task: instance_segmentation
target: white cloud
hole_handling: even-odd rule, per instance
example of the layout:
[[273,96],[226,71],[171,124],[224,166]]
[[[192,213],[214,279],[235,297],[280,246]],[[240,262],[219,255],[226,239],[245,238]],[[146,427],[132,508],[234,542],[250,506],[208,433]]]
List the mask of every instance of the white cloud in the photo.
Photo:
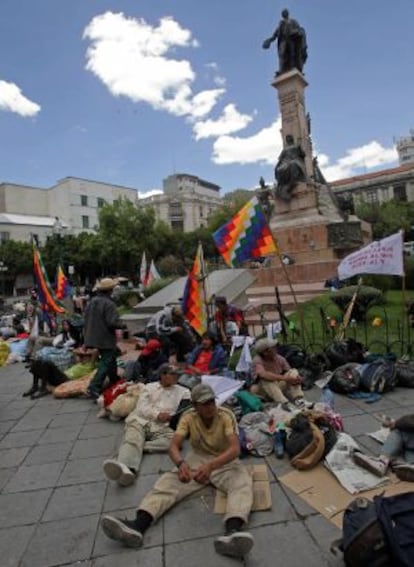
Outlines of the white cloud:
[[120,13],[107,12],[92,19],[84,31],[84,37],[92,41],[86,52],[86,69],[95,74],[107,87],[113,95],[127,97],[136,102],[146,102],[155,109],[165,110],[175,115],[201,117],[208,113],[224,90],[216,89],[200,92],[194,95],[192,88],[196,76],[189,61],[184,59],[174,59],[168,55],[176,47],[191,48],[197,47],[198,43],[192,36],[191,31],[182,27],[171,17],[162,18],[157,26],[152,26],[142,19],[129,18]]
[[195,122],[193,129],[195,134],[195,139],[199,140],[204,138],[221,136],[239,131],[246,127],[251,122],[252,117],[246,114],[239,113],[234,104],[228,104],[224,109],[222,115],[216,120],[208,119],[204,121]]
[[218,137],[213,146],[213,162],[217,164],[232,164],[237,163],[241,164],[258,163],[266,163],[270,165],[274,165],[282,149],[282,141],[280,133],[281,125],[280,116],[272,125],[263,129],[251,137],[244,138],[226,135]]
[[22,94],[21,89],[16,84],[0,80],[0,110],[10,111],[18,114],[24,117],[31,117],[36,115],[41,110],[41,106],[31,101]]
[[163,194],[163,191],[159,189],[152,189],[144,192],[138,191],[138,197],[141,199]]
[[367,170],[375,168],[384,165],[388,165],[398,160],[398,155],[396,147],[386,148],[376,141],[371,141],[365,145],[347,150],[345,156],[339,159],[333,164],[330,165],[328,156],[324,155],[318,157],[319,164],[323,169],[323,173],[328,181],[332,181],[367,172]]

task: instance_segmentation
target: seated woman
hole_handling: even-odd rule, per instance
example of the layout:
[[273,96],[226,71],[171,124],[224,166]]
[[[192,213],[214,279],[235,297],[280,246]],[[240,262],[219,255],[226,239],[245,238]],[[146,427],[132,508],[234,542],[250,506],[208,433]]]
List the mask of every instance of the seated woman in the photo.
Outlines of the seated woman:
[[50,336],[30,337],[27,352],[27,358],[32,359],[36,358],[38,353],[45,347],[50,346],[57,348],[71,348],[75,346],[78,341],[77,334],[70,321],[66,319],[64,319],[61,324],[61,332],[55,336]]
[[30,364],[30,371],[33,375],[33,380],[32,387],[22,394],[24,397],[29,396],[34,399],[48,394],[47,385],[56,386],[63,382],[67,379],[63,372],[74,363],[73,348],[77,346],[76,334],[73,330],[69,320],[63,320],[60,333],[52,339],[52,346],[45,346],[33,354]]

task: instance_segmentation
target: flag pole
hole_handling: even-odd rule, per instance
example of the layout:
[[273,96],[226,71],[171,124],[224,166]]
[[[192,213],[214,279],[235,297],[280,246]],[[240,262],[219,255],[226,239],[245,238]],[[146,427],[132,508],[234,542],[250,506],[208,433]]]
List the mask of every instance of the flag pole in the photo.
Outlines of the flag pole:
[[305,346],[305,340],[307,333],[306,325],[305,324],[303,311],[301,306],[297,300],[297,297],[291,281],[285,264],[284,263],[278,247],[276,245],[277,251],[278,249],[277,255],[281,264],[281,265],[294,301],[295,307],[298,313],[301,330],[302,346]]
[[204,252],[201,241],[199,241],[200,253],[201,275],[200,280],[201,278],[202,285],[203,301],[206,309],[207,317],[207,330],[209,327],[209,325],[212,320],[211,306],[208,302],[207,291],[206,281],[208,276],[205,270]]
[[343,340],[345,336],[345,332],[348,326],[356,299],[363,282],[361,276],[358,281],[358,284],[344,315],[343,320],[337,335],[337,340]]
[[[402,246],[402,251],[403,271],[401,283],[402,306],[403,326],[404,331],[407,324],[407,334],[408,354],[411,354],[412,350],[411,339],[411,333],[409,317],[407,311],[408,305],[406,293],[406,263],[404,253],[404,249]],[[402,230],[402,242],[404,242],[404,237],[405,235],[404,230]]]

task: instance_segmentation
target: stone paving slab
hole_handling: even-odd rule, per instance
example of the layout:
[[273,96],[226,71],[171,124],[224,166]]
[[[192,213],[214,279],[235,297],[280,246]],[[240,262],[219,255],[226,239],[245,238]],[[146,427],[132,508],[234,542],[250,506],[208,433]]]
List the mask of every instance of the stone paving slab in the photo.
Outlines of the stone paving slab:
[[[330,542],[340,536],[340,531],[294,493],[279,483],[279,477],[292,470],[286,457],[278,461],[273,454],[265,459],[247,458],[245,463],[266,463],[269,470],[273,507],[269,511],[253,513],[250,520],[250,528],[255,538],[255,545],[250,555],[241,561],[219,556],[214,551],[214,538],[222,532],[222,517],[213,513],[214,489],[206,488],[179,504],[146,533],[143,549],[129,550],[105,536],[98,525],[102,515],[106,513],[132,518],[141,499],[163,472],[171,468],[171,462],[166,454],[144,455],[141,471],[134,485],[123,488],[105,478],[102,467],[103,459],[116,455],[124,424],[97,418],[98,407],[87,399],[55,400],[50,396],[33,401],[20,396],[31,383],[31,376],[21,363],[0,370],[0,452],[0,567],[96,567],[193,567],[197,565],[221,567],[274,567],[283,557],[283,567],[312,566],[340,567],[342,560],[329,552]],[[335,407],[343,416],[345,427],[365,450],[375,454],[380,446],[366,434],[379,428],[382,414],[398,417],[410,411],[414,402],[414,390],[398,389],[384,395],[380,401],[372,404],[335,395]],[[320,400],[320,390],[315,388],[305,394],[310,400]]]

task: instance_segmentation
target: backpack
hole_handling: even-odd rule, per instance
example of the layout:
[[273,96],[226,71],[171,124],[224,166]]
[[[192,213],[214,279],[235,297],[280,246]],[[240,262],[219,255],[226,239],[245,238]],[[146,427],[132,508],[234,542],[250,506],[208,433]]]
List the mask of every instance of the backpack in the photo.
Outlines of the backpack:
[[349,363],[341,366],[334,371],[329,382],[329,388],[336,393],[343,394],[349,394],[358,391],[360,387],[360,381],[361,379],[359,371],[360,365],[356,363]]
[[282,344],[277,346],[277,352],[287,360],[289,364],[292,368],[302,368],[305,364],[307,356],[303,349],[297,345],[293,344]]
[[375,496],[373,502],[360,497],[353,500],[345,510],[343,518],[343,538],[332,543],[331,550],[335,554],[338,549],[342,551],[345,564],[349,567],[409,567],[414,565],[414,491],[389,497]]
[[312,468],[318,464],[331,449],[336,442],[337,436],[333,426],[322,415],[310,417],[302,414],[297,414],[289,423],[290,433],[286,440],[286,451],[291,460],[290,461],[291,465],[299,470],[307,470]]
[[391,390],[397,385],[397,375],[395,363],[389,360],[383,359],[379,359],[371,363],[362,365],[361,368],[361,373],[360,388],[365,391],[383,393]]

